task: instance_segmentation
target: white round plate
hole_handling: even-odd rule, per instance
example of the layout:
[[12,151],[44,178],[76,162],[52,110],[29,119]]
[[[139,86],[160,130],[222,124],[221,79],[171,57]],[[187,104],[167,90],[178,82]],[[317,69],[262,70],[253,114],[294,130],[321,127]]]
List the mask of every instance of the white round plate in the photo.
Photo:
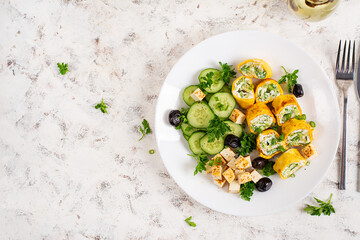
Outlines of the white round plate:
[[[200,203],[216,211],[239,216],[254,216],[271,214],[288,207],[307,196],[318,183],[323,179],[335,156],[338,145],[340,133],[340,114],[333,85],[319,65],[306,52],[285,39],[269,33],[254,31],[233,31],[214,36],[198,44],[181,57],[169,73],[162,87],[157,103],[155,121],[156,138],[161,157],[169,173],[180,187],[189,195]],[[186,154],[191,154],[186,140],[183,138],[181,130],[177,130],[168,123],[168,115],[170,110],[179,109],[186,106],[182,99],[182,93],[185,87],[198,83],[198,75],[204,68],[219,68],[219,61],[230,64],[235,67],[242,61],[251,58],[260,58],[265,60],[271,67],[273,71],[273,79],[279,80],[283,74],[282,65],[289,71],[299,69],[298,82],[302,84],[305,94],[302,98],[298,98],[299,103],[308,120],[316,121],[316,127],[314,133],[314,144],[318,151],[319,155],[316,159],[312,160],[310,165],[301,169],[296,173],[296,177],[282,181],[278,175],[270,176],[274,184],[269,191],[261,193],[255,190],[250,202],[244,200],[237,194],[229,194],[225,188],[219,189],[212,181],[211,176],[204,173],[193,175],[196,164],[195,160]]]

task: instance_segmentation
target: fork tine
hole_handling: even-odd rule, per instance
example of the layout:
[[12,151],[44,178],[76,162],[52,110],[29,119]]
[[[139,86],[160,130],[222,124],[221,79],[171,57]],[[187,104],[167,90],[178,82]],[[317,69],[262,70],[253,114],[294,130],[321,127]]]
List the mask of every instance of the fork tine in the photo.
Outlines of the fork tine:
[[341,41],[340,39],[339,44],[337,56],[336,65],[336,72],[340,71],[339,70],[339,63],[340,57],[341,45]]
[[354,73],[355,67],[355,39],[353,42],[353,48],[352,61],[352,65],[351,72]]
[[346,68],[345,72],[348,73],[349,71],[350,66],[351,62],[350,61],[351,47],[351,40],[349,40],[349,43],[347,57]]
[[340,71],[343,72],[345,68],[346,50],[347,44],[347,40],[345,40],[343,51],[342,64]]

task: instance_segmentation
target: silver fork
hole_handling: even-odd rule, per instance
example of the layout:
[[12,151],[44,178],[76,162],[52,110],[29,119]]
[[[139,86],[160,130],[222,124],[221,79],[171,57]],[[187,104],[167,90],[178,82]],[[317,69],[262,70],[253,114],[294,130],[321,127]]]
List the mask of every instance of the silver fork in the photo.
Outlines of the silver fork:
[[[355,59],[355,41],[353,42],[353,46],[352,61],[350,61],[351,49],[351,41],[349,41],[349,45],[347,49],[347,40],[345,40],[341,65],[339,69],[341,46],[341,39],[339,45],[337,56],[336,65],[336,81],[339,87],[342,89],[344,102],[343,109],[343,117],[342,140],[342,147],[340,167],[340,175],[339,190],[345,190],[346,166],[346,133],[347,111],[348,93],[348,89],[351,85],[353,81],[354,77]],[[346,50],[348,51],[346,55]]]

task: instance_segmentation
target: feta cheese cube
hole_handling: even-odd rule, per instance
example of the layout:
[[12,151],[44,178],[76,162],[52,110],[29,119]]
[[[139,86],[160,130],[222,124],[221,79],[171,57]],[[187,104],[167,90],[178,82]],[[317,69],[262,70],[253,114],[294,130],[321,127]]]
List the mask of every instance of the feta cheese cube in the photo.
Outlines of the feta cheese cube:
[[259,174],[255,169],[251,171],[250,174],[252,178],[252,181],[256,183],[263,177],[261,176],[263,175]]
[[226,182],[226,180],[224,179],[214,179],[214,181],[215,185],[216,185],[221,188],[223,187]]
[[234,170],[236,169],[236,165],[235,164],[237,160],[238,159],[234,158],[228,162],[227,165],[229,167]]
[[243,184],[252,180],[251,174],[248,172],[244,172],[239,175],[239,179],[238,180],[239,184]]
[[316,158],[318,155],[317,150],[316,150],[314,145],[312,144],[310,144],[306,146],[301,150],[303,156],[309,160]]
[[209,162],[207,162],[205,166],[206,170],[206,174],[208,174],[212,172],[212,166],[209,165]]
[[245,157],[245,158],[241,156],[240,155],[235,164],[236,168],[242,171],[245,171],[245,169],[250,168],[252,166],[251,163],[250,156]]
[[231,120],[235,123],[240,124],[241,124],[245,121],[246,115],[239,110],[238,109],[234,109],[231,114],[229,118]]
[[227,181],[227,182],[231,183],[230,182],[234,181],[235,177],[234,171],[230,168],[229,168],[224,172],[223,172],[222,176],[223,174],[223,176]]
[[226,161],[231,161],[234,157],[235,159],[235,155],[236,155],[233,151],[233,150],[228,147],[227,147],[221,151],[220,154]]
[[191,95],[192,98],[196,101],[200,101],[205,98],[206,95],[205,94],[200,88],[197,88]]
[[228,192],[233,193],[240,193],[240,185],[238,181],[233,181],[229,183]]
[[237,178],[238,179],[240,174],[241,174],[246,171],[242,170],[240,170],[236,169],[234,173],[235,173],[235,175]]
[[214,165],[213,165],[212,169],[212,173],[213,179],[217,179],[218,180],[222,179],[222,175],[225,170],[225,166],[223,165],[218,166]]
[[212,159],[214,161],[214,165],[221,165],[226,164],[226,160],[219,154],[215,155]]

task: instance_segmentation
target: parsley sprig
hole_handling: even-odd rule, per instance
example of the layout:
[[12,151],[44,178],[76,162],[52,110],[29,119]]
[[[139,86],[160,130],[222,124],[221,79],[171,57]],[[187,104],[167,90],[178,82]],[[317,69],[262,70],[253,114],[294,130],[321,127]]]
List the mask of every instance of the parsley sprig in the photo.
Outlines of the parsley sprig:
[[282,67],[285,72],[285,76],[284,74],[278,82],[279,84],[287,82],[287,89],[289,93],[292,93],[292,90],[294,86],[297,82],[297,77],[298,79],[297,73],[300,71],[297,69],[293,71],[295,72],[291,73],[287,72],[285,68],[282,65]]
[[185,219],[185,222],[189,224],[188,225],[192,227],[196,227],[196,224],[195,223],[191,221],[192,217],[192,216],[189,217]]
[[255,189],[255,183],[251,181],[243,184],[241,184],[240,190],[240,194],[241,198],[247,201],[249,201],[251,200],[251,196],[252,196]]
[[104,102],[102,98],[102,101],[95,106],[95,109],[100,109],[102,113],[106,113],[108,114],[107,110],[107,106]]
[[232,67],[232,65],[229,65],[226,63],[219,62],[220,65],[222,69],[220,75],[221,73],[221,79],[226,83],[224,84],[229,84],[229,83],[231,79],[236,77],[236,73]]
[[314,198],[320,206],[319,207],[308,205],[310,204],[306,204],[307,206],[307,207],[303,209],[309,214],[313,216],[319,216],[322,214],[329,216],[331,213],[335,213],[335,209],[334,208],[331,204],[331,199],[333,195],[332,192],[329,199],[327,202],[325,202],[314,197]]
[[206,77],[201,77],[200,80],[201,80],[199,85],[198,86],[205,94],[207,93],[205,89],[208,88],[210,88],[213,83],[213,79],[212,79],[214,75],[214,72],[208,72],[206,75]]
[[[180,113],[181,111],[181,116],[179,118],[181,121],[181,123],[186,123],[188,122],[187,115],[187,114],[189,110],[189,108],[185,109],[186,108],[181,108]],[[176,127],[175,128],[175,129],[179,129],[181,128],[181,124],[180,124]]]
[[206,164],[209,160],[206,154],[201,154],[197,155],[193,154],[195,155],[188,154],[188,156],[190,156],[194,158],[197,162],[198,163],[196,167],[195,168],[194,175],[195,175],[202,172],[202,171],[206,171]]
[[58,69],[59,67],[60,74],[64,75],[67,73],[65,72],[70,72],[68,69],[68,64],[62,63],[57,63]]
[[222,120],[218,117],[216,116],[215,118],[210,121],[210,124],[208,128],[207,127],[208,142],[214,142],[216,138],[217,139],[220,139],[220,137],[225,135],[226,132],[231,130],[229,126]]
[[143,119],[142,123],[143,127],[140,126],[139,129],[142,134],[143,134],[141,138],[140,137],[139,141],[142,140],[145,135],[151,133],[151,131],[148,121],[145,119]]
[[241,138],[240,136],[240,147],[234,150],[242,156],[245,156],[252,152],[255,148],[256,150],[256,137],[258,136],[252,133],[246,133],[244,132],[242,136]]
[[268,161],[265,166],[262,170],[262,174],[267,177],[272,175],[275,174],[276,174],[276,172],[273,168],[273,167],[275,163],[276,162]]

